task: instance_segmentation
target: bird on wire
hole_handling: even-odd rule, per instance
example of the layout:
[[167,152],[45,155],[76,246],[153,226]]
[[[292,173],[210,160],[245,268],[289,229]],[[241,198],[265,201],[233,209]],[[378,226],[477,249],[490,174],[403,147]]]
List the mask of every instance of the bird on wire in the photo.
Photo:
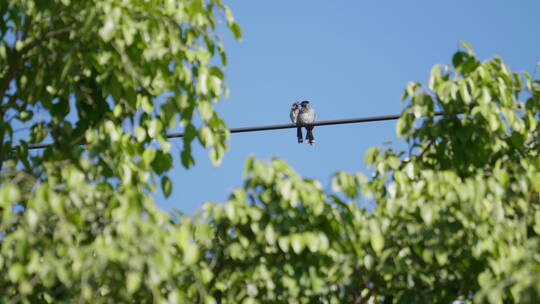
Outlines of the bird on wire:
[[[297,124],[298,124],[298,116],[300,109],[300,102],[297,101],[293,103],[290,112],[290,118],[292,123]],[[298,143],[302,143],[303,141],[303,136],[301,126],[298,126],[297,129],[297,137]]]
[[308,144],[313,145],[315,141],[313,133],[314,126],[309,126],[316,121],[316,114],[315,110],[311,106],[309,101],[305,100],[300,103],[300,108],[297,119],[297,124],[305,127],[307,131],[306,138]]

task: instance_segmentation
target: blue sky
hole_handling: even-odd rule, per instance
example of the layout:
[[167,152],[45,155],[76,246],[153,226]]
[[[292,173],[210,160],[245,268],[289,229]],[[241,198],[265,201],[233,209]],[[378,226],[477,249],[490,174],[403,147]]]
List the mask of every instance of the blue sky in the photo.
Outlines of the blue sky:
[[[223,36],[230,62],[224,71],[231,90],[230,98],[219,104],[216,109],[230,127],[237,127],[284,123],[290,122],[288,114],[291,103],[296,100],[310,100],[318,115],[319,120],[336,119],[401,113],[402,108],[399,101],[404,87],[409,80],[426,83],[431,67],[438,63],[449,63],[461,40],[470,41],[481,60],[500,55],[513,71],[528,71],[532,74],[540,57],[540,41],[538,34],[540,27],[540,0],[508,1],[499,0],[485,1],[348,1],[282,0],[266,1],[224,0],[232,9],[243,30],[244,38],[242,42],[234,42],[230,34]],[[224,202],[234,188],[242,185],[242,173],[245,158],[250,155],[267,160],[273,157],[283,158],[303,176],[320,180],[323,186],[328,187],[332,173],[339,170],[367,172],[363,162],[366,149],[391,141],[390,147],[403,147],[403,142],[396,137],[394,121],[333,126],[317,127],[314,132],[317,142],[314,147],[296,144],[295,131],[291,129],[231,135],[230,147],[220,167],[212,167],[205,150],[198,146],[193,150],[197,165],[187,170],[180,166],[178,147],[182,146],[179,139],[174,140],[175,166],[170,175],[174,183],[172,195],[168,200],[158,193],[156,199],[160,207],[168,210],[174,208],[192,214],[207,200]]]

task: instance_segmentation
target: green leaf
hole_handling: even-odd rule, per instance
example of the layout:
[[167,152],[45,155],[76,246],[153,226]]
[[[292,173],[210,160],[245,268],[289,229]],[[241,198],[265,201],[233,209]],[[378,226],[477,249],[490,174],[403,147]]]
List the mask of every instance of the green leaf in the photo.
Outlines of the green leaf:
[[441,65],[439,64],[437,64],[432,67],[432,68],[429,81],[429,87],[431,90],[435,90],[435,88],[437,85],[441,80]]
[[136,134],[136,137],[138,142],[143,142],[146,138],[146,131],[143,127],[139,126],[136,126],[135,130]]
[[156,150],[152,147],[147,147],[143,153],[142,158],[144,162],[146,165],[150,165],[154,160],[156,155]]
[[23,121],[21,122],[26,122],[32,118],[34,113],[30,111],[22,111],[19,116],[19,120]]
[[411,121],[412,116],[407,113],[408,114],[403,114],[398,120],[397,124],[396,125],[396,133],[399,138],[405,134],[408,134],[410,130],[412,125]]
[[465,41],[460,41],[460,43],[466,50],[469,55],[474,55],[473,49],[470,43],[469,43]]
[[365,158],[365,162],[366,166],[370,166],[374,164],[380,152],[380,148],[378,147],[371,147],[366,151]]
[[196,263],[198,261],[199,257],[199,249],[194,245],[190,243],[185,243],[183,249],[183,262],[187,265],[192,265]]
[[140,287],[142,281],[140,272],[134,271],[127,273],[126,283],[127,291],[130,295],[131,294],[135,293]]
[[181,153],[181,157],[182,165],[186,168],[188,168],[194,164],[194,160],[191,154],[190,150],[183,150]]
[[304,240],[305,244],[311,252],[317,252],[319,248],[319,244],[320,242],[318,237],[312,233],[306,233],[308,234],[304,234]]
[[157,174],[161,174],[171,169],[173,164],[172,156],[168,153],[163,152],[162,150],[158,150],[154,159],[151,164],[152,168]]
[[156,138],[163,130],[163,123],[159,120],[155,119],[150,121],[148,127],[148,135],[152,138]]
[[289,238],[287,237],[280,237],[278,240],[278,244],[280,249],[284,252],[287,253],[289,249],[289,243],[290,245]]
[[365,268],[369,270],[373,269],[373,267],[375,263],[374,259],[371,255],[367,254],[369,255],[365,255],[363,260]]
[[242,33],[240,27],[236,22],[231,22],[229,26],[233,34],[236,39],[241,40],[242,38]]
[[[405,94],[404,97],[407,96],[412,98],[412,97],[416,96],[416,91],[421,85],[418,83],[414,82],[410,82],[408,83],[407,83],[405,91],[406,92],[406,96]],[[402,101],[404,101],[404,98],[402,98]]]
[[184,138],[187,142],[191,142],[195,137],[197,135],[197,131],[194,125],[190,124],[186,126],[184,133]]
[[143,96],[141,99],[142,106],[145,112],[149,114],[153,111],[153,105],[149,98],[147,96]]
[[422,218],[427,225],[429,225],[432,223],[433,219],[433,210],[431,206],[423,206],[421,210],[421,214]]
[[211,105],[210,102],[205,101],[200,103],[198,109],[202,119],[206,122],[210,121],[211,118],[213,114],[213,110]]
[[202,126],[199,130],[198,135],[198,137],[202,145],[205,147],[213,146],[214,144],[214,139],[213,134],[210,128],[206,126]]
[[322,234],[319,234],[319,243],[318,245],[320,250],[322,251],[326,251],[329,247],[329,242],[328,237],[324,234],[320,233]]
[[226,20],[229,24],[235,21],[234,20],[233,14],[230,8],[231,7],[225,6],[224,8],[226,19]]
[[106,42],[110,41],[113,37],[115,33],[115,26],[116,22],[111,18],[107,18],[104,23],[102,27],[99,31],[99,33],[104,41]]
[[296,254],[300,254],[302,251],[304,247],[304,242],[302,236],[298,234],[295,234],[291,236],[290,244],[293,250]]
[[21,264],[17,263],[15,263],[10,267],[9,268],[8,275],[9,279],[13,282],[16,282],[20,280],[23,276],[25,272],[24,268]]
[[380,254],[380,253],[384,247],[384,237],[379,233],[372,233],[370,237],[370,242],[371,246],[375,252],[375,253]]
[[266,242],[270,245],[274,244],[276,241],[276,234],[273,226],[268,225],[265,229],[265,238]]
[[236,220],[236,213],[235,206],[231,204],[227,204],[225,207],[225,212],[227,216],[230,221],[235,222]]
[[213,166],[218,166],[220,165],[223,158],[223,148],[220,146],[216,146],[210,150],[209,153],[209,157],[211,161]]
[[461,86],[460,84],[459,89],[460,95],[463,101],[468,104],[469,103],[471,102],[471,96],[470,96],[468,88],[466,83],[461,83]]
[[465,60],[469,57],[467,53],[461,51],[457,51],[453,56],[452,61],[453,66],[456,68],[460,67]]
[[161,180],[161,187],[165,197],[169,197],[172,191],[172,183],[169,177],[165,176],[163,176]]

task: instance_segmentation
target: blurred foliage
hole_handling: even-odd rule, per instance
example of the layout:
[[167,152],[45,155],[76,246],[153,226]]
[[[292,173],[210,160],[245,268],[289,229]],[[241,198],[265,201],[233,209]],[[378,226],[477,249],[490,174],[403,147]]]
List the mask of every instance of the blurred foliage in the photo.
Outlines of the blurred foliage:
[[[193,217],[158,210],[150,192],[159,184],[167,195],[174,185],[166,175],[173,161],[164,130],[180,121],[186,131],[181,157],[186,168],[194,163],[189,144],[196,138],[210,150],[210,156],[217,164],[226,148],[227,128],[212,109],[212,102],[224,93],[223,72],[209,61],[217,54],[227,61],[215,29],[222,14],[235,37],[242,37],[229,9],[218,0],[196,1],[25,1],[1,2],[0,91],[2,95],[0,140],[0,301],[31,303],[85,302],[256,303],[473,303],[540,303],[540,124],[540,82],[526,74],[512,73],[499,57],[480,62],[468,44],[453,56],[452,66],[435,65],[426,88],[418,83],[408,83],[403,96],[405,107],[396,131],[409,142],[407,152],[375,147],[366,152],[366,164],[371,167],[372,176],[342,172],[334,173],[331,190],[324,191],[318,181],[302,178],[282,160],[261,161],[250,157],[246,162],[244,187],[235,190],[225,204],[208,203]],[[52,138],[56,144],[42,153],[28,153],[28,145]],[[30,125],[29,140],[15,143],[14,124]],[[197,109],[204,124],[196,127],[192,119]],[[371,211],[361,207],[366,201],[377,204]]]
[[[227,58],[217,31],[228,27],[236,39],[241,39],[241,32],[229,8],[219,0],[100,0],[92,1],[70,0],[2,0],[0,4],[0,91],[0,302],[156,302],[207,297],[207,293],[195,283],[204,280],[206,273],[195,267],[197,247],[179,236],[190,232],[188,220],[178,226],[171,222],[169,214],[157,209],[150,193],[160,186],[166,195],[171,194],[172,184],[166,173],[172,168],[171,144],[165,138],[167,128],[182,125],[186,133],[180,157],[185,168],[194,164],[190,146],[196,140],[209,149],[210,158],[216,165],[221,161],[229,134],[224,122],[214,111],[213,106],[227,91],[222,70]],[[53,141],[55,146],[36,152],[29,152],[28,145]]]

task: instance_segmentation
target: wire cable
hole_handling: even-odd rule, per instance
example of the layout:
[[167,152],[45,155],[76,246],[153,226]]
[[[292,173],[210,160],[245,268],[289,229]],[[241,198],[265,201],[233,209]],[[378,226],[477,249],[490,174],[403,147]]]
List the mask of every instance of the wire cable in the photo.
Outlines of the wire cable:
[[[335,125],[344,124],[361,123],[379,121],[395,120],[400,118],[401,114],[396,114],[392,115],[385,115],[364,117],[344,119],[331,120],[319,121],[312,124],[301,126],[316,126]],[[283,129],[294,128],[300,126],[292,123],[286,124],[278,124],[262,126],[244,127],[237,128],[233,128],[229,129],[230,133],[237,133],[252,132]],[[45,143],[41,144],[30,144],[27,149],[40,149],[49,147],[54,145],[52,143]],[[183,131],[178,133],[170,133],[165,136],[168,138],[177,138],[185,136],[184,135]],[[432,115],[437,116],[442,115],[442,112],[436,112]]]

